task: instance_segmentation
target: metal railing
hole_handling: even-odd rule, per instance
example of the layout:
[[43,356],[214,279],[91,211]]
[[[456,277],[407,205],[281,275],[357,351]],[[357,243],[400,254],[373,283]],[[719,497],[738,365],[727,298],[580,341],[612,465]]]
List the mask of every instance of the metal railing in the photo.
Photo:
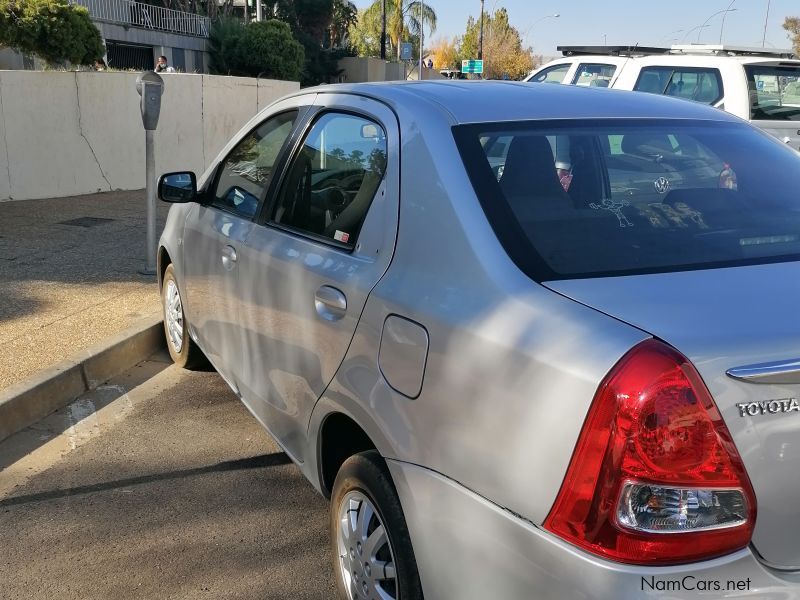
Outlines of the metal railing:
[[75,4],[86,7],[92,19],[98,21],[202,37],[208,37],[209,33],[210,19],[204,16],[147,4],[133,0],[70,0]]

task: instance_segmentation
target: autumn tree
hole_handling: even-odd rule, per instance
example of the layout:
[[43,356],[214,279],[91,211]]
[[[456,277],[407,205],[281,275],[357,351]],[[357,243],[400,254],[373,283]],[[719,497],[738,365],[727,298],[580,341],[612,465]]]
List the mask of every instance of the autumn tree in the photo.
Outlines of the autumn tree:
[[[508,12],[505,8],[500,8],[492,15],[485,13],[484,18],[483,53],[484,67],[484,77],[488,79],[520,79],[529,73],[533,68],[532,49],[523,47],[521,35],[517,29],[510,24]],[[467,30],[461,40],[459,51],[460,56],[465,59],[478,57],[480,22],[470,15],[467,25]]]
[[459,68],[461,61],[458,46],[459,41],[457,37],[452,38],[444,37],[433,42],[429,49],[429,53],[433,56],[434,69],[439,70]]
[[796,55],[800,56],[800,17],[786,17],[783,27],[787,32],[792,42],[794,51]]

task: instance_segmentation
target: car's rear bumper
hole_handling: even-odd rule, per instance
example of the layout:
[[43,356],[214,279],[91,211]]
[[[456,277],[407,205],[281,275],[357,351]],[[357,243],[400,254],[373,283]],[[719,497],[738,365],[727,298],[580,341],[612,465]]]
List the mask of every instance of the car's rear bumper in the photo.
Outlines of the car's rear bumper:
[[581,551],[519,517],[497,506],[438,473],[410,464],[389,460],[389,466],[398,491],[409,528],[426,600],[495,598],[505,600],[542,598],[575,599],[665,597],[672,599],[712,597],[800,600],[800,572],[786,573],[768,569],[747,549],[722,558],[689,565],[654,568],[628,566],[602,560]]

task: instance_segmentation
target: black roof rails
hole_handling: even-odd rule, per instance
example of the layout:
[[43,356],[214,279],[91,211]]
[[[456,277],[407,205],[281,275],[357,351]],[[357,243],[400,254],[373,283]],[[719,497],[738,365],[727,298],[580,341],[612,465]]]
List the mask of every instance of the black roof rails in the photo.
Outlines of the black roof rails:
[[599,55],[606,56],[630,56],[637,55],[666,54],[670,52],[670,48],[638,46],[558,46],[557,50],[561,52],[563,56]]

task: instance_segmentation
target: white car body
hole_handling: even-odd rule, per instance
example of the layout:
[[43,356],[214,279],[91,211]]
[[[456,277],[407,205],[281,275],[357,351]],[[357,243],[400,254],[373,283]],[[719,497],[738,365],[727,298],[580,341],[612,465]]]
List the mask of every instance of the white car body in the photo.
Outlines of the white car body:
[[[530,82],[554,81],[566,66],[564,76],[560,83],[574,85],[594,85],[581,73],[598,65],[607,65],[615,67],[607,86],[617,89],[643,91],[643,72],[669,68],[684,69],[709,74],[717,80],[719,92],[697,100],[726,111],[748,121],[795,148],[800,150],[800,120],[776,120],[763,117],[754,119],[759,95],[778,91],[765,88],[750,89],[746,67],[758,66],[768,68],[795,69],[800,76],[800,60],[788,58],[792,54],[789,50],[750,49],[719,46],[692,45],[688,46],[674,46],[668,51],[637,56],[575,55],[552,61],[532,73],[526,80]],[[793,90],[789,101],[800,110],[800,90]],[[800,83],[789,83],[795,87],[800,87]],[[654,92],[668,95],[665,90]]]

